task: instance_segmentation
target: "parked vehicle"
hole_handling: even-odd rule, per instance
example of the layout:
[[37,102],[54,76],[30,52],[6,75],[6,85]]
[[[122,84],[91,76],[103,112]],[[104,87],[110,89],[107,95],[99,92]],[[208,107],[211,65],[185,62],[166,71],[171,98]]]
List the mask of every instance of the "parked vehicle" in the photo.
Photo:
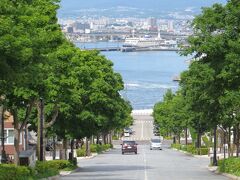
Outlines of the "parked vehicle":
[[138,144],[134,141],[123,141],[122,145],[121,143],[122,147],[122,154],[127,153],[132,153],[130,152],[137,154],[137,146]]
[[150,150],[157,149],[162,150],[162,143],[160,138],[152,138],[150,144]]

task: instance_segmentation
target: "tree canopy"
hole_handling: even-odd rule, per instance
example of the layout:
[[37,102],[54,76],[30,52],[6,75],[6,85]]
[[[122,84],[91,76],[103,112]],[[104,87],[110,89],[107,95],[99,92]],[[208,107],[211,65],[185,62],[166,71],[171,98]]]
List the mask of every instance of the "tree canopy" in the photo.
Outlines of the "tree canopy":
[[19,134],[27,124],[31,124],[31,128],[39,133],[39,127],[41,108],[41,101],[43,98],[44,106],[44,120],[45,134],[52,133],[56,134],[64,138],[71,138],[73,139],[87,137],[101,133],[108,133],[113,130],[125,127],[132,122],[131,115],[131,107],[129,103],[121,97],[120,92],[124,87],[122,79],[120,74],[114,72],[112,62],[96,51],[82,51],[64,37],[60,27],[57,23],[57,11],[59,7],[59,0],[42,0],[20,1],[2,0],[0,3],[0,90],[1,104],[7,110],[11,112],[14,117],[16,159],[19,152]]

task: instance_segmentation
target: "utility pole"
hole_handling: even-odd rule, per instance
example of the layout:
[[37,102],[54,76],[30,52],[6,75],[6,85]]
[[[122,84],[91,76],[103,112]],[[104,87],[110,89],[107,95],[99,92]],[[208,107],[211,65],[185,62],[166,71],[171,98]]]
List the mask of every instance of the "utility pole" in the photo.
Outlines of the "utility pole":
[[53,160],[57,159],[56,158],[56,145],[55,134],[53,137]]
[[43,137],[43,126],[44,122],[42,121],[44,121],[43,117],[44,119],[44,114],[43,110],[44,106],[44,103],[42,98],[40,98],[40,153],[39,151],[40,155],[39,160],[42,161],[44,160],[44,152]]
[[213,152],[214,150],[213,155],[214,155],[213,158],[213,166],[217,166],[217,151],[216,153],[217,145],[217,128],[215,125],[214,130],[214,148]]
[[4,109],[2,104],[0,107],[0,116],[1,132],[1,142],[2,150],[1,157],[2,155],[1,159],[1,163],[6,163],[7,159],[5,149],[5,143],[4,145],[5,141],[4,126]]

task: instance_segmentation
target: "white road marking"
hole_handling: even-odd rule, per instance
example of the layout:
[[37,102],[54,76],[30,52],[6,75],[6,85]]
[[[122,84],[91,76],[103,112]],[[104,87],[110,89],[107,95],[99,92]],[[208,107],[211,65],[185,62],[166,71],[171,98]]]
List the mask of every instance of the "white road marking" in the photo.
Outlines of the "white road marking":
[[143,150],[144,164],[144,180],[148,180],[147,171],[147,163],[146,156],[145,149]]
[[138,121],[136,121],[135,124],[144,123],[151,123],[152,125],[153,121],[148,121],[144,120],[146,121],[140,120]]

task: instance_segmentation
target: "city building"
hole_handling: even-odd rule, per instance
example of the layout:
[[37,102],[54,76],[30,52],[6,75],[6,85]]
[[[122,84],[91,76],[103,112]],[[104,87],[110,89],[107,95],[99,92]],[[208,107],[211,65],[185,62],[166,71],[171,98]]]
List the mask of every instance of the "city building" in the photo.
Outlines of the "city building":
[[[13,121],[13,117],[9,112],[5,112],[4,118],[5,117],[4,123],[4,127],[5,147],[5,151],[8,158],[13,159],[14,157],[14,130]],[[25,150],[26,146],[25,141],[25,136],[24,138],[25,132],[25,128],[21,134],[20,132],[20,143],[19,148],[20,152]],[[2,152],[2,146],[0,146],[0,155]]]

